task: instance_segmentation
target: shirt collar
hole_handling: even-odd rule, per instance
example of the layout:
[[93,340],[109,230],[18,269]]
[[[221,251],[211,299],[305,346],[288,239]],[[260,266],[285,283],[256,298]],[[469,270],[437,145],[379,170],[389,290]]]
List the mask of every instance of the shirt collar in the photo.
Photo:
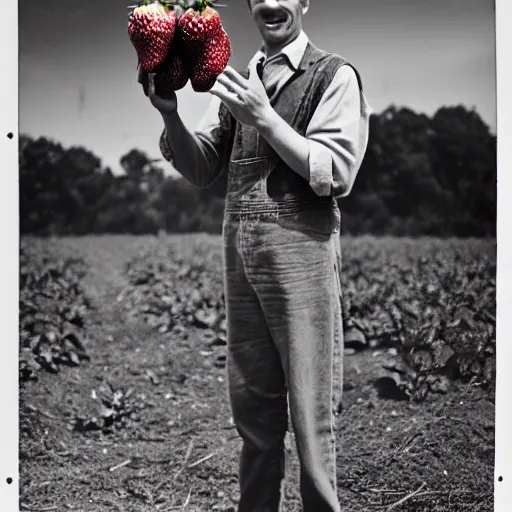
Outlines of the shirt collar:
[[[309,38],[307,36],[304,31],[301,31],[298,37],[296,38],[290,43],[285,47],[282,50],[278,55],[283,54],[288,58],[288,60],[294,69],[297,70],[304,55],[306,49],[309,42]],[[251,60],[251,64],[255,60],[259,60],[262,58],[266,60],[266,57],[263,46],[256,52],[256,53]]]

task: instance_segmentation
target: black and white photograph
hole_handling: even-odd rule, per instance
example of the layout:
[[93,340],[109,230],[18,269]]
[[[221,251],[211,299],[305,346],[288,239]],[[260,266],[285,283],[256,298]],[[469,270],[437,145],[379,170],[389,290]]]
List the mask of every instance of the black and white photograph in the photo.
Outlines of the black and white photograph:
[[1,95],[17,114],[17,126],[3,119],[3,144],[15,152],[2,193],[17,205],[2,217],[14,241],[5,242],[6,336],[2,406],[7,417],[16,416],[14,438],[4,434],[5,452],[17,459],[2,476],[2,490],[13,505],[1,510],[74,512],[486,512],[511,510],[496,497],[510,487],[505,448],[510,444],[510,392],[502,389],[509,372],[505,345],[510,327],[510,257],[498,253],[507,230],[498,207],[510,200],[503,191],[504,153],[501,125],[512,125],[497,96],[504,66],[498,58],[498,7],[493,0],[96,0],[84,2],[18,0],[13,64],[17,102]]

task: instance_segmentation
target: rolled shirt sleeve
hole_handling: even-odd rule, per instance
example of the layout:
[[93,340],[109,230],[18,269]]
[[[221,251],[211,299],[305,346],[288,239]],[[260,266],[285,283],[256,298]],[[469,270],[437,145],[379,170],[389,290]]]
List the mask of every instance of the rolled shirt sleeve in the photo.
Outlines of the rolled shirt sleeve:
[[332,194],[336,197],[343,197],[348,195],[352,188],[366,150],[368,139],[370,108],[363,94],[360,90],[356,73],[350,65],[343,65],[337,72],[324,94],[309,124],[305,135],[309,145],[309,155],[310,185],[318,196],[327,196]]
[[164,128],[160,137],[159,144],[160,151],[165,160],[166,160],[171,163],[171,165],[175,166],[175,164],[172,151],[168,143],[167,134],[167,130]]

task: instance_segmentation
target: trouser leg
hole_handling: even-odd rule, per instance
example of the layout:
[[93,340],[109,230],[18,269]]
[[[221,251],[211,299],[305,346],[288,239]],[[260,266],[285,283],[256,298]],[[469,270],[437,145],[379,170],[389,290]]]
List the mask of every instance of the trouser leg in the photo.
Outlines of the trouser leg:
[[339,339],[341,332],[341,314],[335,264],[336,255],[334,238],[326,235],[312,236],[297,231],[284,229],[275,224],[263,223],[254,226],[251,250],[246,252],[246,266],[247,274],[256,291],[272,337],[278,348],[283,364],[289,396],[290,413],[296,439],[301,468],[301,490],[304,512],[340,512],[336,489],[336,469],[335,436],[333,421],[333,402],[336,388],[333,384],[336,364],[338,375],[341,358]]
[[227,360],[229,391],[235,425],[243,441],[239,469],[240,497],[238,512],[278,512],[281,500],[281,486],[284,476],[284,441],[288,422],[285,378],[280,356],[270,334],[258,297],[247,277],[243,258],[240,252],[240,239],[239,224],[234,222],[225,227],[224,263],[225,267],[225,289],[228,335]]

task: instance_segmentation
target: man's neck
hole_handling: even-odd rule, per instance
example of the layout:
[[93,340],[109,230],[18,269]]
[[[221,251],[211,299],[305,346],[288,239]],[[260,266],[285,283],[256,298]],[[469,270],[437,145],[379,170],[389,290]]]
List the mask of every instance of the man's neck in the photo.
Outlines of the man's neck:
[[299,37],[302,31],[300,30],[290,38],[284,42],[278,45],[268,45],[265,41],[263,46],[266,57],[269,58],[274,56],[280,53],[285,48]]

